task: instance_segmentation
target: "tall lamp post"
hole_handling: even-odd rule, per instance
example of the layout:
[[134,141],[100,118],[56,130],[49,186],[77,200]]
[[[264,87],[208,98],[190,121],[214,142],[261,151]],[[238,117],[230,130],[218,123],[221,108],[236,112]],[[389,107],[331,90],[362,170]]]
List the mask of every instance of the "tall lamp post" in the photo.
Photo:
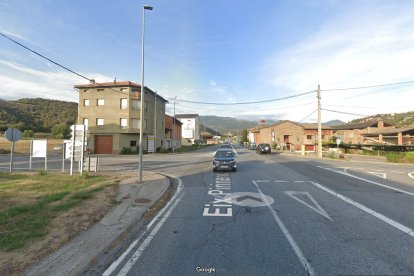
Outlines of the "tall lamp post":
[[139,182],[142,182],[142,170],[143,166],[142,165],[143,143],[143,135],[144,129],[143,125],[144,119],[145,97],[144,86],[144,45],[145,23],[145,10],[153,10],[153,7],[146,5],[144,5],[142,9],[142,54],[141,75],[141,93],[140,114],[140,127],[139,148],[139,165],[138,169],[139,177]]
[[172,140],[172,152],[175,153],[175,151],[174,147],[175,147],[174,143],[174,139],[176,134],[175,135],[176,130],[175,129],[176,127],[175,106],[177,96],[175,96],[174,99],[174,109],[173,114],[174,112],[173,119],[173,125]]

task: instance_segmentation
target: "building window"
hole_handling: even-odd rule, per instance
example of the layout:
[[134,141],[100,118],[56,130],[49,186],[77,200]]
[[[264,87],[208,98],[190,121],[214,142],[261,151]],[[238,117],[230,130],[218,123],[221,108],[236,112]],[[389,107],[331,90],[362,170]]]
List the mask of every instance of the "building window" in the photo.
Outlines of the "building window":
[[99,126],[103,126],[104,124],[104,119],[102,118],[97,118],[96,121],[96,125]]
[[97,99],[97,106],[104,106],[104,99]]
[[125,118],[121,118],[120,120],[120,124],[121,128],[127,128],[127,119]]
[[128,107],[128,99],[124,98],[121,98],[120,101],[120,108],[123,109],[127,109]]
[[147,111],[148,107],[148,102],[146,99],[144,105],[145,105],[144,110]]
[[97,89],[97,92],[104,92],[104,89]]
[[83,121],[83,123],[87,128],[89,124],[88,118],[84,118]]
[[131,108],[134,110],[139,110],[139,105],[140,101],[135,99],[134,98],[131,102]]
[[308,140],[312,140],[313,139],[313,135],[306,135],[306,137]]
[[89,99],[84,99],[83,104],[85,106],[89,106],[90,104],[90,103]]
[[84,89],[83,92],[89,92],[89,90],[88,89]]
[[128,91],[128,88],[120,88],[120,91]]
[[131,128],[134,129],[139,129],[139,119],[136,119],[132,118],[131,121]]
[[131,140],[130,143],[130,147],[133,147],[137,146],[137,141],[135,140]]
[[147,127],[147,119],[144,119],[144,127],[143,127],[146,131]]

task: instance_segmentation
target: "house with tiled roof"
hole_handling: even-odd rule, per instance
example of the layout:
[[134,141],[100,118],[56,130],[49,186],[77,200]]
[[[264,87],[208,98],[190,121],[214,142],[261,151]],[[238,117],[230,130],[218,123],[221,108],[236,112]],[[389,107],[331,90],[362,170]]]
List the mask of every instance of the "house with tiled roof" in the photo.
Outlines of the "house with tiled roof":
[[346,143],[357,144],[364,144],[364,135],[376,132],[385,130],[394,129],[394,126],[379,119],[375,119],[364,122],[358,123],[341,124],[343,125],[332,126],[333,131],[335,137],[340,138],[342,142]]
[[168,101],[147,87],[143,87],[145,95],[143,129],[140,129],[141,85],[130,81],[115,81],[114,82],[100,83],[92,81],[88,84],[80,84],[73,87],[79,91],[78,119],[77,123],[87,125],[89,146],[93,153],[102,154],[119,154],[124,148],[136,151],[139,144],[139,138],[141,134],[143,138],[143,150],[157,149],[165,144],[165,127],[164,123],[165,105]]
[[[260,143],[268,143],[272,145],[275,144],[280,149],[284,149],[292,151],[300,151],[304,145],[306,151],[316,151],[318,136],[318,124],[301,124],[287,120],[283,120],[268,126],[264,126],[259,129],[260,133]],[[322,140],[326,142],[332,140],[333,131],[331,127],[327,126],[322,126]]]

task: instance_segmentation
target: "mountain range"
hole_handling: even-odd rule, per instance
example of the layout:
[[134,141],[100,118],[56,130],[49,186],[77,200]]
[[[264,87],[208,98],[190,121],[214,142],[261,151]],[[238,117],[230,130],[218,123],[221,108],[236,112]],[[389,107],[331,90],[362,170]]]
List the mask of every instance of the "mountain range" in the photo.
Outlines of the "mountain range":
[[[78,107],[78,103],[36,98],[32,99],[28,98],[11,101],[0,100],[0,131],[4,131],[8,128],[15,127],[23,131],[27,129],[30,129],[36,132],[51,132],[51,128],[56,125],[61,124],[71,125],[76,122]],[[253,128],[259,125],[259,122],[239,119],[230,117],[208,116],[200,116],[200,131],[222,136],[230,134],[235,135],[239,134],[245,129]],[[358,119],[352,121],[352,123],[363,122],[373,119],[379,118],[398,127],[405,127],[410,125],[414,125],[414,112],[407,112],[405,113],[380,114]],[[337,120],[323,123],[328,126],[344,124],[344,122]],[[276,123],[270,120],[264,123],[268,124]]]

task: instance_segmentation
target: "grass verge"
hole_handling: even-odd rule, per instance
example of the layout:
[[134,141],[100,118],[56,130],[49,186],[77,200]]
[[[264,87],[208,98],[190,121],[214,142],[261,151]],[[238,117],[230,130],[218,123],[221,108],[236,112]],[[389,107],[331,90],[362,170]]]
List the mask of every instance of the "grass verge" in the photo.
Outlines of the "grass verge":
[[[48,247],[53,248],[68,240],[71,236],[95,223],[110,207],[113,203],[113,197],[116,192],[116,186],[120,179],[116,177],[98,176],[74,176],[51,174],[16,174],[0,173],[0,274],[14,274],[17,268],[27,266],[26,259],[30,251],[40,256],[39,251],[48,254]],[[33,261],[39,256],[32,256]]]

